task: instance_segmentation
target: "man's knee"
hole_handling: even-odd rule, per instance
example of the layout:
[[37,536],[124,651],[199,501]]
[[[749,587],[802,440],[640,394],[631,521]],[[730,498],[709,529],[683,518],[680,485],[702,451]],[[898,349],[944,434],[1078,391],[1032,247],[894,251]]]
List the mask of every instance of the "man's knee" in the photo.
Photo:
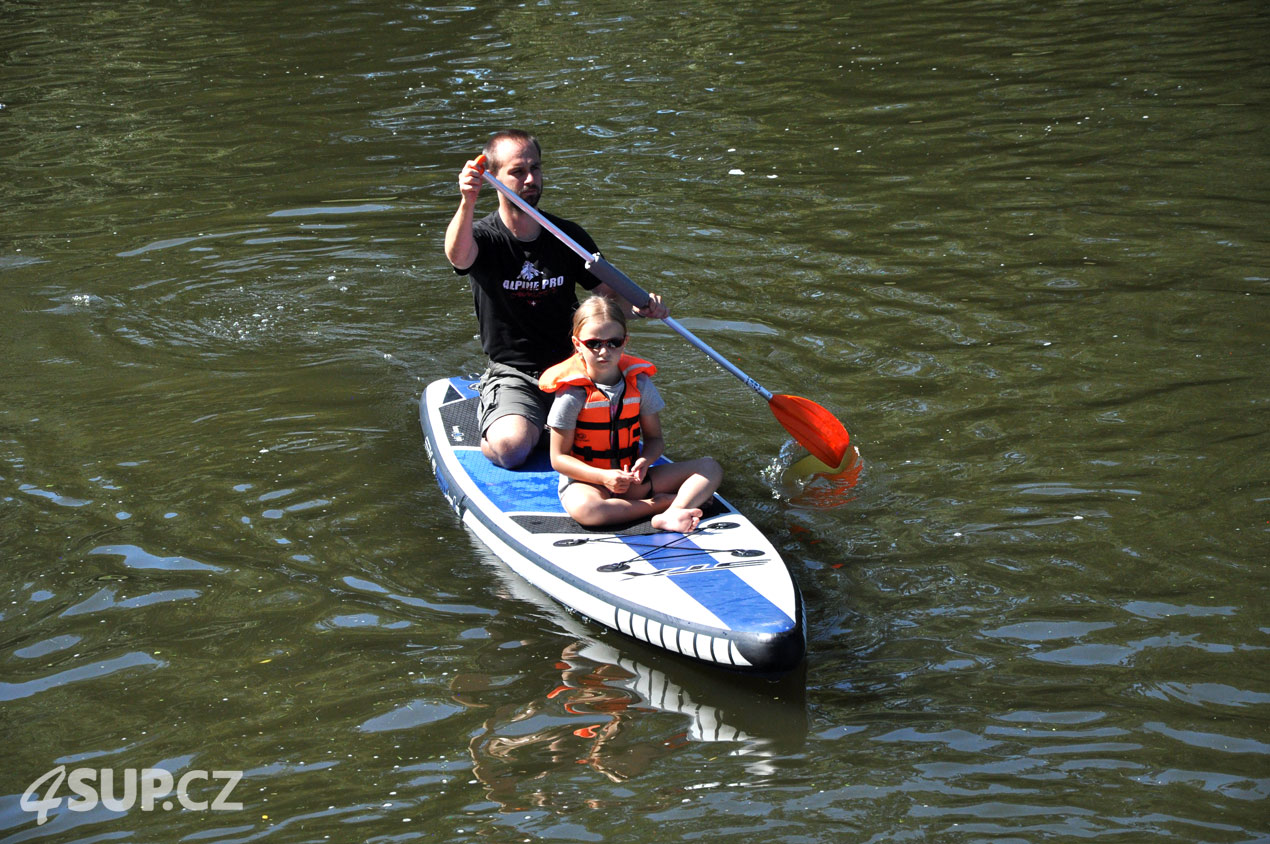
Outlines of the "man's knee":
[[499,440],[495,441],[485,440],[482,443],[482,450],[485,456],[492,462],[504,468],[511,469],[517,468],[525,462],[533,448],[519,442],[511,442],[507,440]]
[[505,416],[496,420],[489,426],[482,441],[482,451],[489,460],[504,468],[516,468],[525,462],[537,444],[540,433],[525,417]]

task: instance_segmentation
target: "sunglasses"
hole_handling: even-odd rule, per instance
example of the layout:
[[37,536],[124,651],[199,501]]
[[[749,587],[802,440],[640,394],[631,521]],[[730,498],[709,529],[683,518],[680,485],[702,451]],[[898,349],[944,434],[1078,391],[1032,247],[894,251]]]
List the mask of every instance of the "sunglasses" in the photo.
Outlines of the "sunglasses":
[[619,350],[625,343],[627,338],[624,336],[620,338],[612,338],[608,339],[594,338],[582,341],[583,345],[593,352],[597,352],[606,347],[613,350]]

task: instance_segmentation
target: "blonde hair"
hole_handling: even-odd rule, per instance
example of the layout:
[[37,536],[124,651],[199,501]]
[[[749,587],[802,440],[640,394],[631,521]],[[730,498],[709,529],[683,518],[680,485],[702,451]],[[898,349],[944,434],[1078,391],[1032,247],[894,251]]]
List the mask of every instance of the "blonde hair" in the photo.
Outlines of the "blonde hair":
[[578,337],[584,325],[589,321],[605,322],[610,321],[620,323],[625,334],[627,327],[626,314],[620,305],[613,299],[603,295],[593,294],[580,305],[574,312],[573,319],[572,336]]

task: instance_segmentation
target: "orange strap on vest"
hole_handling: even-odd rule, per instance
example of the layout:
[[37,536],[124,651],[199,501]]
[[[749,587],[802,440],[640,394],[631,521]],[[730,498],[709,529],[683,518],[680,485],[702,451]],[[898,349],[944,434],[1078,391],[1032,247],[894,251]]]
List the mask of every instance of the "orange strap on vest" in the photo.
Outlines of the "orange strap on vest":
[[654,375],[656,368],[650,362],[624,354],[619,358],[619,368],[623,374],[625,385],[618,413],[613,415],[610,400],[587,375],[581,357],[577,354],[545,371],[538,385],[547,392],[554,392],[566,386],[577,386],[586,389],[585,403],[578,416],[571,454],[589,465],[601,468],[629,468],[639,456],[641,435],[640,418],[640,394],[636,380],[638,374]]

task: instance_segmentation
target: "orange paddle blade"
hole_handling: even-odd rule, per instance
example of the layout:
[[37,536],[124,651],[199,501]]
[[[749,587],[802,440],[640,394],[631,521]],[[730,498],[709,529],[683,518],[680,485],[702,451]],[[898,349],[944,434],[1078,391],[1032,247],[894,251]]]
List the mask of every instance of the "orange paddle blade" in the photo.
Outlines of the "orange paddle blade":
[[769,406],[779,422],[793,437],[800,444],[821,462],[831,467],[841,466],[849,444],[849,435],[842,423],[826,409],[814,402],[797,396],[776,394],[769,400]]

